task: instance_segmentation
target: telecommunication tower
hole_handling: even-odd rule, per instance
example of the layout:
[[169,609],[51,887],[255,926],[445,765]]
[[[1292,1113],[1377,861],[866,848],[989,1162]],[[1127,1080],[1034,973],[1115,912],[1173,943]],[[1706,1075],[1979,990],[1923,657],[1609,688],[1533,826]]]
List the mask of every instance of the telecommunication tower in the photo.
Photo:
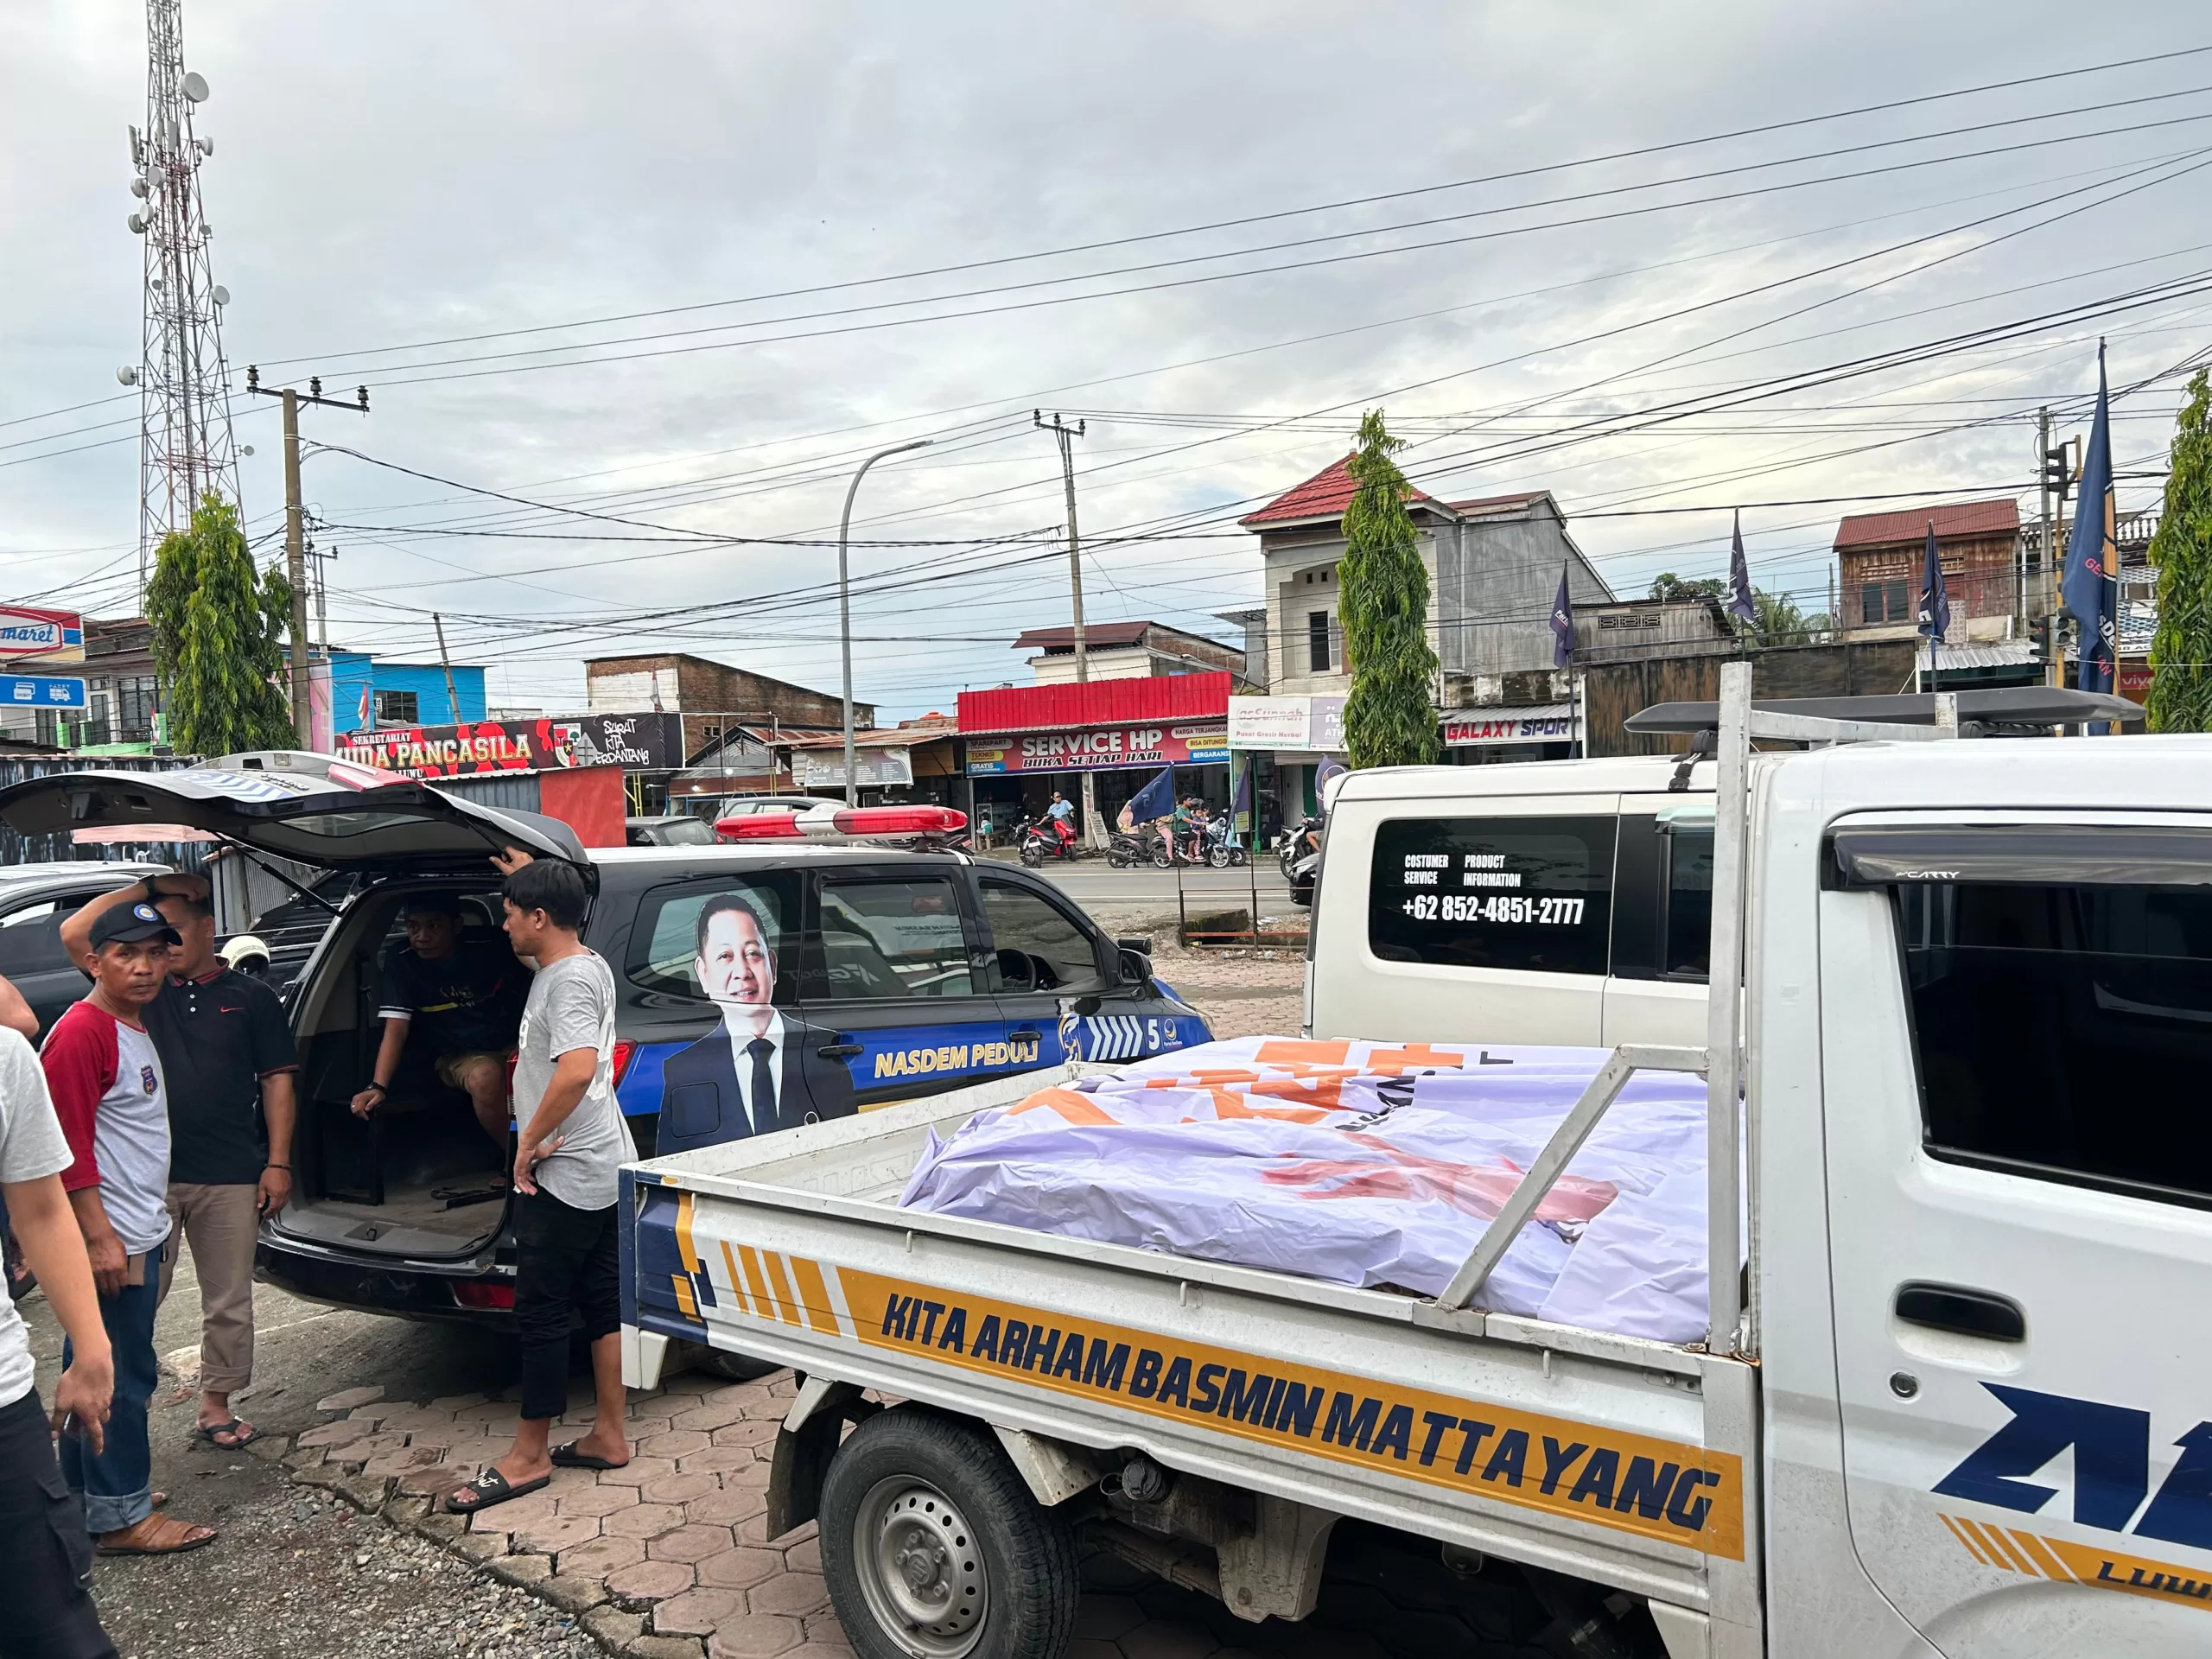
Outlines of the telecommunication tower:
[[145,127],[131,129],[132,193],[144,204],[128,216],[129,227],[144,238],[142,362],[118,372],[123,384],[138,385],[142,400],[140,588],[143,594],[153,550],[170,531],[187,525],[196,504],[210,490],[236,504],[238,499],[237,465],[219,321],[229,294],[212,278],[199,175],[214,144],[193,131],[194,108],[210,95],[205,78],[183,67],[181,0],[147,0],[149,65]]

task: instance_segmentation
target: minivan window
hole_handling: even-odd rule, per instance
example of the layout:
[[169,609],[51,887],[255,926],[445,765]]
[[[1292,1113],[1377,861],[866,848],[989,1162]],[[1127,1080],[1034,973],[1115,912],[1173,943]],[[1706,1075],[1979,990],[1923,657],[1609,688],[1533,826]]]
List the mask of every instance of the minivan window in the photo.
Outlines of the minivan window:
[[1927,1147],[1932,1156],[2212,1208],[2212,1141],[2202,1133],[2203,1078],[2212,1074],[2212,886],[1969,882],[1898,884],[1891,888],[1907,975]]
[[1662,975],[1670,978],[1703,980],[1708,976],[1713,900],[1713,829],[1710,822],[1669,824],[1661,838],[1665,874]]
[[[669,886],[650,890],[641,899],[625,972],[631,982],[651,991],[705,1001],[716,990],[722,1001],[755,1001],[726,982],[747,972],[745,957],[766,952],[765,976],[757,963],[750,971],[753,978],[767,977],[772,986],[771,1001],[781,1006],[793,1000],[798,982],[798,880],[794,874],[770,872],[756,875]],[[699,965],[703,958],[715,984],[702,986]]]
[[958,899],[950,881],[934,878],[901,880],[824,880],[821,891],[821,934],[828,992],[832,1000],[963,996],[976,992]]
[[1617,823],[1611,817],[1392,819],[1377,828],[1370,881],[1369,948],[1380,959],[1441,965],[1603,976],[1606,969]]

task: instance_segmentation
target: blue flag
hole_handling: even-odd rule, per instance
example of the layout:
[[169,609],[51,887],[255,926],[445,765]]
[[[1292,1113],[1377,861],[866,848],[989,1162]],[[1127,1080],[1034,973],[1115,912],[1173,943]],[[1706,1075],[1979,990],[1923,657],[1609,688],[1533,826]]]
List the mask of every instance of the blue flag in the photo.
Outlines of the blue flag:
[[1940,557],[1937,538],[1931,519],[1929,524],[1925,549],[1923,578],[1917,619],[1919,632],[1937,642],[1946,641],[1950,620],[1950,611]]
[[2109,411],[2103,345],[2100,345],[2098,394],[2094,416],[2084,460],[2062,582],[2063,602],[2080,624],[2076,689],[2108,693],[2113,690],[2117,647],[2118,569],[2113,475],[2109,440]]
[[1572,666],[1575,639],[1567,570],[1564,567],[1551,614],[1550,625],[1554,636],[1554,660],[1555,668],[1567,669]]
[[1175,810],[1172,768],[1163,768],[1147,785],[1128,802],[1120,816],[1122,827],[1128,829],[1169,817]]
[[1253,772],[1255,763],[1254,756],[1248,754],[1242,757],[1242,765],[1236,769],[1230,807],[1232,825],[1242,827],[1242,822],[1251,810]]
[[1727,612],[1746,625],[1756,623],[1756,610],[1740,527],[1740,512],[1738,509],[1735,518],[1730,566],[1730,598]]

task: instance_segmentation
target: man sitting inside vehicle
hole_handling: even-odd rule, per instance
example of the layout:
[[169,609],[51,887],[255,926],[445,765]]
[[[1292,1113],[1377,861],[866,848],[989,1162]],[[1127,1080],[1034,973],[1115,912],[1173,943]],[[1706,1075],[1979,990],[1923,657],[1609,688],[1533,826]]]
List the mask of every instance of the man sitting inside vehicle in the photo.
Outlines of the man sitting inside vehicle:
[[457,895],[434,892],[410,895],[405,907],[406,944],[387,950],[382,970],[382,1036],[371,1084],[353,1098],[353,1112],[364,1118],[385,1103],[412,1033],[420,1027],[418,1052],[428,1052],[438,1081],[467,1094],[480,1126],[505,1152],[510,1116],[506,1097],[506,1066],[516,1052],[521,1007],[531,976],[501,935],[474,936],[461,932]]

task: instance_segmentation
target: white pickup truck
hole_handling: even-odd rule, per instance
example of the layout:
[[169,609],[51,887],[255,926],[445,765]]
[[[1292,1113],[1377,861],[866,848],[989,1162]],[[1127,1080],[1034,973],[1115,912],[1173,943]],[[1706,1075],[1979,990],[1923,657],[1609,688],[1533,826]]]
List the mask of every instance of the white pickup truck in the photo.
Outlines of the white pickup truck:
[[[1878,739],[1753,757],[1748,735],[1780,734],[1733,667],[1723,677],[1712,976],[1742,996],[1713,998],[1707,1049],[1619,1048],[1441,1296],[1356,1288],[897,1207],[924,1141],[1046,1081],[1039,1073],[780,1135],[658,1160],[626,1171],[626,1367],[632,1386],[651,1386],[671,1340],[701,1342],[791,1364],[805,1376],[777,1447],[771,1527],[817,1520],[835,1606],[855,1649],[871,1659],[1058,1655],[1074,1619],[1077,1534],[1255,1619],[1307,1616],[1342,1517],[1431,1541],[1475,1594],[1502,1580],[1542,1602],[1553,1652],[1675,1659],[2186,1656],[2212,1651],[2212,1344],[2190,1307],[2212,1281],[2212,741],[2184,737],[1961,742],[1940,731],[1795,729],[1788,736]],[[1633,1068],[1704,1071],[1710,1083],[1711,1260],[1747,1264],[1713,1276],[1708,1341],[1676,1345],[1472,1309],[1468,1300]]]

